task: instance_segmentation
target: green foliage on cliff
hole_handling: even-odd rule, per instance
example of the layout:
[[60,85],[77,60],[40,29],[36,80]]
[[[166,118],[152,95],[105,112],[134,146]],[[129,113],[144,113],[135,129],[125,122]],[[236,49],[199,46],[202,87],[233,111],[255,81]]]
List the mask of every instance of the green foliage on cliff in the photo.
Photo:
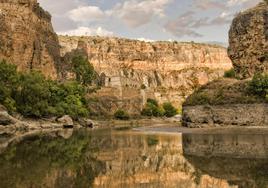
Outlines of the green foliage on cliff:
[[170,117],[172,117],[176,115],[177,113],[177,109],[170,103],[164,103],[163,106],[163,108],[165,112],[165,116]]
[[88,61],[87,59],[82,56],[75,56],[72,60],[72,67],[74,74],[75,72],[76,77],[76,81],[84,85],[90,85],[95,77],[95,73],[94,68]]
[[129,115],[126,111],[119,109],[121,110],[117,110],[114,114],[114,118],[121,120],[127,120],[131,117]]
[[58,82],[46,79],[41,73],[34,71],[27,73],[18,73],[16,70],[16,66],[5,63],[3,60],[0,64],[0,103],[7,107],[10,112],[18,112],[25,116],[35,117],[54,116],[60,116],[66,114],[70,115],[74,118],[81,116],[86,116],[88,113],[88,111],[85,106],[86,106],[85,94],[86,94],[84,86],[80,85],[79,83],[75,82],[58,83]]
[[233,68],[229,70],[224,73],[224,77],[227,78],[235,78],[236,77],[235,72],[235,70]]
[[16,107],[15,102],[12,96],[13,96],[18,85],[19,77],[16,71],[16,66],[14,65],[8,64],[4,61],[0,61],[0,103],[4,105],[9,111],[10,112],[16,111]]
[[249,86],[249,92],[250,92],[256,95],[263,97],[267,96],[268,90],[268,74],[255,74],[252,80],[250,81]]
[[168,117],[172,117],[176,115],[177,113],[177,111],[175,107],[170,103],[164,103],[163,106],[160,106],[156,100],[152,99],[148,99],[146,104],[141,113],[141,115],[146,116],[153,117],[151,116],[157,117],[161,117],[165,116]]

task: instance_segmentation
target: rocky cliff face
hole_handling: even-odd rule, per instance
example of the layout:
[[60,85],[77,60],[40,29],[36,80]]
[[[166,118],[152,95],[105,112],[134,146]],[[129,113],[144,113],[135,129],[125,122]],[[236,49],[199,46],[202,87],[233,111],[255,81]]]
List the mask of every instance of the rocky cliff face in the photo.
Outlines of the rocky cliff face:
[[241,78],[247,78],[253,76],[254,73],[259,72],[268,72],[268,3],[261,3],[254,8],[244,11],[237,15],[232,24],[229,33],[229,46],[228,53],[233,63],[237,76]]
[[24,71],[32,69],[40,70],[45,75],[54,79],[57,78],[57,71],[56,67],[60,60],[60,54],[58,40],[57,36],[53,30],[51,22],[51,18],[50,14],[42,9],[37,2],[37,0],[0,0],[0,59],[4,59],[11,63],[16,64],[19,70]]
[[[61,48],[61,55],[69,54],[73,51],[79,49],[83,49],[86,53],[90,61],[94,66],[100,77],[100,82],[102,86],[113,88],[113,92],[115,97],[122,101],[126,101],[130,98],[142,101],[139,109],[148,97],[156,98],[160,103],[169,101],[178,106],[184,101],[185,97],[192,93],[197,87],[222,76],[224,71],[232,67],[231,62],[227,55],[226,49],[218,46],[192,43],[162,42],[155,42],[151,43],[134,40],[115,38],[91,37],[75,37],[59,36]],[[105,91],[99,91],[101,96],[108,95],[106,88]],[[129,93],[126,95],[123,93]]]
[[[222,79],[215,82],[212,82],[208,84],[192,94],[186,101],[183,108],[183,125],[190,127],[223,126],[228,126],[232,125],[241,126],[267,126],[268,124],[267,118],[268,112],[268,107],[264,98],[250,94],[248,91],[249,79],[242,80],[232,79]],[[268,7],[267,3],[260,3],[255,7],[240,13],[234,18],[229,34],[229,46],[228,53],[233,63],[237,78],[250,78],[256,73],[263,73],[268,71],[268,53],[267,49],[268,45]]]

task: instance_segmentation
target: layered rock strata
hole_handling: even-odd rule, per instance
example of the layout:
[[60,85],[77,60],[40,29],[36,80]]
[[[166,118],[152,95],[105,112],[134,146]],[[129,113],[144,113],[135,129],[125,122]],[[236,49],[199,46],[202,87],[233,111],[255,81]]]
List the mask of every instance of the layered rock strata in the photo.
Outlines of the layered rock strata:
[[51,22],[51,15],[40,7],[37,0],[0,0],[0,60],[5,60],[18,66],[18,70],[22,71],[35,70],[41,71],[45,76],[55,79],[57,78],[57,66],[60,62],[60,55],[58,39],[53,29]]
[[118,38],[92,37],[76,37],[60,36],[61,52],[62,56],[68,55],[76,50],[85,51],[90,61],[99,75],[99,83],[106,88],[99,91],[97,96],[102,96],[113,97],[112,106],[123,106],[127,108],[125,104],[129,99],[134,99],[141,102],[137,106],[132,112],[139,112],[148,97],[156,98],[161,103],[169,101],[179,107],[186,97],[192,93],[196,88],[222,76],[224,72],[232,67],[231,62],[227,55],[226,49],[220,46],[191,43],[163,42],[147,42]]

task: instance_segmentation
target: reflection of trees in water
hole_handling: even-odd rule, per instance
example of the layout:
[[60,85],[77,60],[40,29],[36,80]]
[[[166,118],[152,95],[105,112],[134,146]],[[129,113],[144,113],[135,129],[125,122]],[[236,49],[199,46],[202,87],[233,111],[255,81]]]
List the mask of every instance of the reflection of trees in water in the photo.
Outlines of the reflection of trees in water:
[[91,135],[81,131],[75,133],[75,136],[65,139],[54,134],[48,134],[31,137],[15,145],[11,145],[0,157],[0,187],[38,187],[47,185],[49,187],[87,187],[93,182],[94,178],[99,172],[103,170],[103,162],[97,161],[95,157],[91,155],[92,153],[90,149],[96,150],[98,148],[88,148],[91,143]]
[[200,174],[207,174],[213,177],[226,180],[232,185],[238,185],[239,188],[266,188],[268,185],[268,159],[245,159],[217,157],[206,158],[206,157],[185,156],[188,161],[194,166],[199,173],[199,177],[201,176]]
[[40,134],[33,136],[27,136],[26,139],[16,144],[11,144],[0,157],[0,187],[26,187],[55,187],[59,188],[72,187],[92,187],[94,182],[96,187],[118,187],[118,185],[125,187],[141,187],[140,182],[150,180],[146,185],[148,187],[183,187],[187,188],[196,187],[207,187],[204,183],[204,178],[215,184],[215,187],[222,187],[222,183],[227,184],[225,180],[234,185],[238,185],[243,188],[260,187],[267,187],[268,183],[268,160],[254,160],[222,158],[204,158],[182,155],[182,150],[179,136],[168,136],[128,134],[124,130],[120,134],[106,130],[92,131],[81,130],[76,132],[65,131]]

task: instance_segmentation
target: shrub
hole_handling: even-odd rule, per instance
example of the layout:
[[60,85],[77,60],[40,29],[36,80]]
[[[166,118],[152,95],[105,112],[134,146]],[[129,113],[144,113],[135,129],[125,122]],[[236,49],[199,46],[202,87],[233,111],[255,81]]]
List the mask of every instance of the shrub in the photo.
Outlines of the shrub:
[[130,117],[128,113],[126,111],[122,110],[118,110],[114,113],[114,117],[117,119],[122,120],[128,120]]
[[145,90],[147,88],[145,84],[142,84],[141,87],[142,90]]
[[152,117],[150,116],[160,117],[164,116],[165,111],[164,110],[162,107],[159,107],[157,101],[152,99],[148,99],[146,105],[144,109],[142,110],[141,115],[145,116],[149,116]]
[[163,106],[163,108],[165,112],[165,116],[168,117],[172,117],[176,115],[177,113],[177,111],[175,107],[170,103],[164,103]]
[[252,80],[250,81],[248,89],[250,93],[263,97],[265,97],[267,95],[268,87],[268,74],[263,75],[261,74],[255,74]]
[[153,105],[158,107],[158,102],[154,99],[149,98],[148,100],[147,98],[147,103],[149,103]]
[[227,78],[235,78],[236,77],[234,68],[233,68],[229,70],[224,73],[224,77]]
[[153,117],[151,116],[157,117],[161,117],[165,116],[167,117],[171,117],[177,114],[177,111],[175,107],[170,103],[164,103],[163,106],[159,106],[157,101],[153,99],[148,99],[146,104],[142,111],[141,110],[141,115],[146,116]]

